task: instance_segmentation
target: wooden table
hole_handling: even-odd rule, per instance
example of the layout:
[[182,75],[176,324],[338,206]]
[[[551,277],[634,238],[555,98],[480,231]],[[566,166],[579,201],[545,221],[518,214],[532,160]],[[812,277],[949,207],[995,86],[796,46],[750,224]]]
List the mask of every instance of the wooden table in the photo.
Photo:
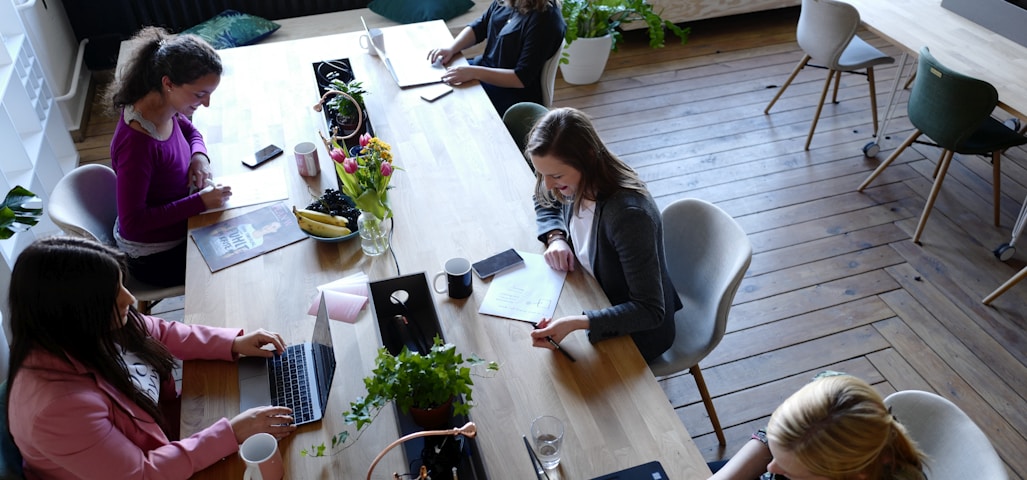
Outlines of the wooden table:
[[843,0],[857,7],[864,27],[903,49],[903,61],[899,62],[900,74],[907,55],[911,54],[915,57],[923,46],[927,46],[935,57],[944,65],[952,69],[988,82],[995,86],[999,94],[999,107],[1022,119],[1027,118],[1027,48],[960,15],[942,7],[940,0]]
[[[479,85],[465,85],[432,104],[419,99],[418,89],[399,90],[379,61],[360,50],[357,33],[314,38],[220,51],[226,69],[209,109],[200,109],[193,120],[205,135],[217,175],[244,172],[239,160],[270,142],[280,145],[288,153],[261,168],[279,168],[290,187],[291,203],[307,205],[311,193],[336,185],[327,151],[319,147],[321,178],[306,179],[298,176],[290,150],[301,141],[315,141],[324,121],[311,108],[318,98],[311,62],[349,57],[356,76],[372,92],[365,99],[377,135],[392,144],[398,171],[390,197],[396,217],[392,242],[399,273],[390,254],[371,259],[361,253],[358,240],[335,244],[305,240],[212,274],[193,243],[189,243],[185,320],[190,323],[251,328],[263,327],[282,333],[290,344],[310,340],[314,318],[304,314],[316,291],[315,286],[357,271],[367,272],[372,281],[419,272],[436,273],[448,257],[461,256],[475,260],[510,247],[538,253],[531,202],[533,176]],[[489,478],[532,478],[533,473],[521,439],[535,415],[550,414],[562,418],[567,426],[560,478],[583,479],[658,459],[675,478],[705,478],[709,473],[701,455],[632,342],[626,337],[591,346],[582,331],[568,337],[563,345],[578,358],[574,364],[556,353],[531,347],[527,324],[476,314],[489,284],[475,278],[473,296],[456,302],[441,294],[434,297],[445,337],[462,351],[502,363],[498,376],[475,380],[472,418],[478,426],[478,441]],[[369,373],[380,341],[374,316],[367,310],[355,324],[331,322],[338,367],[324,421],[304,427],[281,443],[289,478],[362,478],[376,453],[399,435],[392,411],[385,411],[351,447],[328,458],[302,458],[300,449],[327,441],[346,427],[341,417],[351,400],[364,393],[362,377]],[[238,412],[237,374],[234,364],[226,362],[186,362],[183,375],[182,431],[184,436]],[[609,304],[593,279],[578,272],[569,275],[555,315],[566,315]],[[243,463],[235,456],[200,473],[199,478],[240,478]],[[409,471],[397,448],[376,468],[376,478],[390,478],[392,471]],[[418,27],[439,40],[425,43],[446,44],[452,37],[441,21]],[[190,228],[204,226],[249,209],[241,209],[192,218]]]

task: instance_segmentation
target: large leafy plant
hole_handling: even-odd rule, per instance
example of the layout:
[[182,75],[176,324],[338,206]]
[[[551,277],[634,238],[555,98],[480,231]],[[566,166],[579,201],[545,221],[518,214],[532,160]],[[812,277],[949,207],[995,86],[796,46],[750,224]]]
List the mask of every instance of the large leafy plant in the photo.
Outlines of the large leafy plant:
[[647,26],[651,48],[657,48],[665,46],[665,27],[681,39],[682,44],[686,43],[690,28],[683,29],[663,18],[653,10],[653,6],[644,0],[563,0],[562,13],[566,24],[565,43],[569,45],[578,38],[597,38],[610,34],[613,38],[611,49],[616,50],[622,36],[617,29],[621,24],[636,21],[643,21]]
[[[405,345],[398,355],[393,355],[385,348],[379,349],[376,359],[376,366],[370,376],[363,379],[368,395],[359,397],[350,403],[350,410],[343,414],[347,424],[355,424],[357,432],[372,423],[387,403],[392,402],[405,414],[412,408],[428,409],[443,405],[452,400],[457,400],[462,394],[464,401],[453,401],[453,414],[465,416],[473,405],[472,389],[472,367],[482,366],[489,371],[496,371],[500,368],[496,362],[486,362],[476,355],[464,356],[456,351],[455,345],[443,342],[437,335],[429,351],[424,354],[411,352]],[[325,456],[326,445],[322,444],[300,452],[303,456]],[[342,432],[332,438],[332,448],[344,443],[349,436],[349,432]]]
[[42,208],[31,208],[24,206],[37,198],[35,194],[21,186],[14,186],[7,194],[0,209],[0,240],[6,239],[37,224],[39,219],[42,215]]

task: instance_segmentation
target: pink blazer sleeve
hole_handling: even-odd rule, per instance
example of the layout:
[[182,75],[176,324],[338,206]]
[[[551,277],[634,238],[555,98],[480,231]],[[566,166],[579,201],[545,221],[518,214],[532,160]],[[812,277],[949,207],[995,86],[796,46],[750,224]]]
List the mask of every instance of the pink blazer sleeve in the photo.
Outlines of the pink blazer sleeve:
[[52,462],[87,479],[185,479],[238,450],[236,439],[228,420],[224,419],[188,438],[145,451],[130,439],[128,435],[140,436],[144,435],[133,419],[123,411],[117,411],[120,407],[110,402],[108,397],[95,390],[70,391],[65,398],[54,402],[39,411],[32,434],[34,445],[48,445],[46,454]]
[[164,320],[156,317],[144,316],[143,318],[150,335],[168,347],[169,351],[176,357],[183,360],[233,360],[237,357],[231,352],[233,340],[243,333],[242,329],[220,328],[189,324]]

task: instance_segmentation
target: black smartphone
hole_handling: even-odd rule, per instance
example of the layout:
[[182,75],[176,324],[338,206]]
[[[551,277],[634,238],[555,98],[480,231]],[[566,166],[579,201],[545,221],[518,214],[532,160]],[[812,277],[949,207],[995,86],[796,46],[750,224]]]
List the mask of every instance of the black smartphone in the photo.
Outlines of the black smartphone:
[[279,147],[275,145],[269,145],[254,153],[253,159],[244,159],[241,163],[251,168],[255,168],[265,162],[274,158],[283,153],[283,150]]
[[523,259],[515,250],[511,248],[480,261],[472,264],[472,268],[481,279],[485,279],[495,274],[513,267],[524,263]]

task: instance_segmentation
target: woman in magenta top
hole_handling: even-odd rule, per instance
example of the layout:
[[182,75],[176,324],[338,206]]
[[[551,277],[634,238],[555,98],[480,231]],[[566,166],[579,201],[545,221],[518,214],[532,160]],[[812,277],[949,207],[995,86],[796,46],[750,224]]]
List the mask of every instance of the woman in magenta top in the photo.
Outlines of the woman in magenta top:
[[184,479],[237,451],[242,440],[262,431],[283,439],[294,431],[290,409],[283,407],[254,407],[229,420],[223,418],[188,438],[178,439],[177,393],[171,373],[174,357],[186,359],[233,360],[240,355],[268,356],[285,349],[280,335],[260,329],[252,332],[185,324],[142,315],[132,307],[135,300],[123,284],[125,266],[123,253],[90,240],[67,237],[52,237],[34,242],[19,256],[12,272],[9,297],[12,338],[7,409],[10,431],[23,458],[24,472],[27,479],[147,479]]
[[215,50],[200,38],[189,35],[172,36],[157,27],[142,29],[134,38],[137,49],[122,73],[112,84],[107,94],[108,103],[120,116],[111,143],[112,166],[117,175],[118,222],[113,233],[120,249],[128,254],[130,273],[144,282],[162,286],[184,284],[187,224],[188,218],[210,208],[220,207],[231,193],[230,187],[213,184],[210,163],[202,136],[188,119],[200,106],[209,105],[211,95],[219,84],[222,66]]

